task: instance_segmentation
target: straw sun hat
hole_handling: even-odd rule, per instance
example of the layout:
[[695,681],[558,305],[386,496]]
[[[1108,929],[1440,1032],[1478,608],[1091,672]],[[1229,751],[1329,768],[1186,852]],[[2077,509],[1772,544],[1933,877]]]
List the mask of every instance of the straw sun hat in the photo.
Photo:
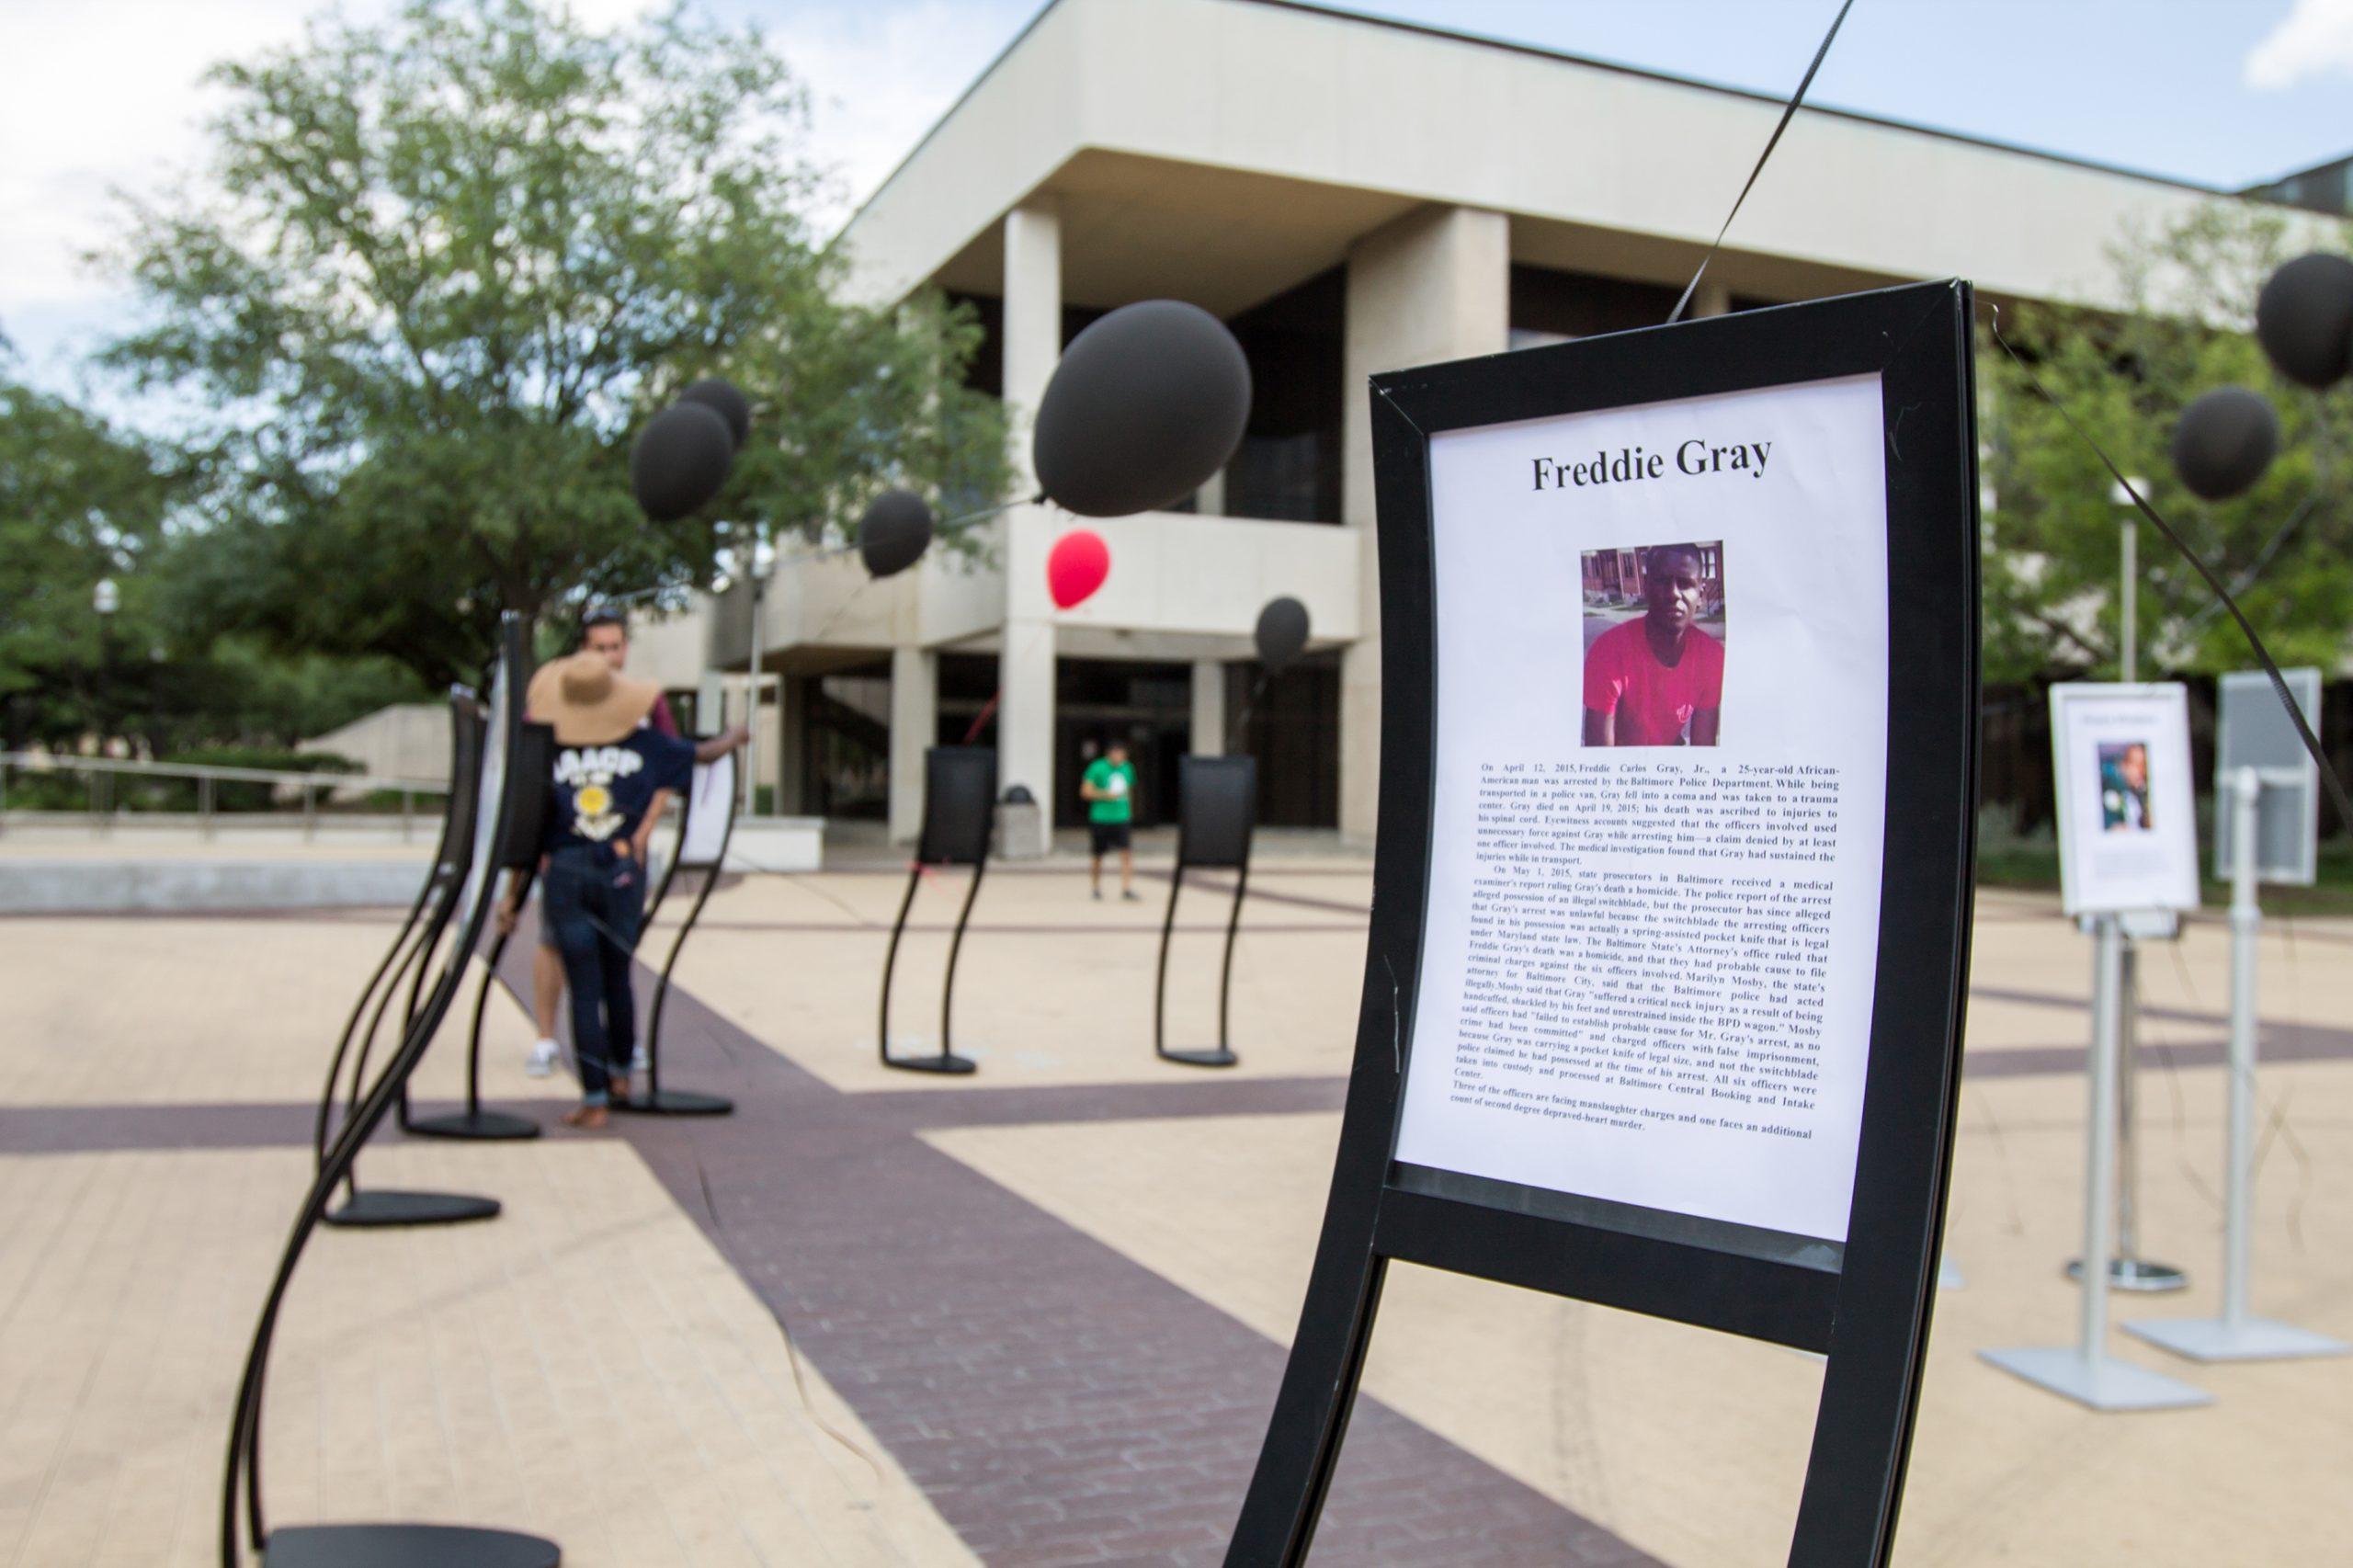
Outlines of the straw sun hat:
[[550,723],[560,745],[597,745],[625,740],[652,712],[661,693],[658,684],[619,676],[602,653],[585,651],[547,664],[535,673],[527,693],[527,711],[532,720]]

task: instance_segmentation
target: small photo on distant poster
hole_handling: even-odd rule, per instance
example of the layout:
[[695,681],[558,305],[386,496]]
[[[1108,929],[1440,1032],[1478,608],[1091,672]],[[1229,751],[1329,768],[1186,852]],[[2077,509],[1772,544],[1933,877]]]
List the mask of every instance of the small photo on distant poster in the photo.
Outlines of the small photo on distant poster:
[[2052,687],[2052,732],[2063,903],[2067,913],[2123,914],[2195,908],[2200,902],[2198,846],[2185,688],[2177,684],[2123,685],[2073,681]]
[[2097,744],[2098,781],[2102,826],[2109,833],[2144,833],[2152,830],[2151,796],[2148,764],[2149,747],[2145,741],[2138,739]]
[[1720,743],[1725,665],[1724,549],[1722,541],[1676,541],[1586,551],[1581,556],[1583,610],[1582,743],[1588,747],[1712,746]]

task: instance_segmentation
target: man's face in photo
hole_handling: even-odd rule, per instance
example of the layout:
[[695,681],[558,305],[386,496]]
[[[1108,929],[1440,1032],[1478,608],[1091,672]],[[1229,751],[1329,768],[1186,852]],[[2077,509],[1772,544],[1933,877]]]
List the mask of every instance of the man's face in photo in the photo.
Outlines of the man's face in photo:
[[2147,756],[2145,746],[2135,744],[2127,747],[2120,760],[2120,769],[2126,781],[2136,790],[2145,789],[2147,781]]
[[1695,622],[1704,607],[1699,559],[1689,551],[1665,551],[1653,555],[1646,562],[1643,587],[1648,621],[1655,628],[1679,635]]
[[1107,752],[1107,759],[1115,766],[1124,764],[1128,759],[1127,749],[1123,744],[1115,742],[1110,744]]
[[589,628],[584,639],[584,649],[602,655],[616,673],[624,669],[628,654],[628,639],[625,628],[617,623],[603,623]]

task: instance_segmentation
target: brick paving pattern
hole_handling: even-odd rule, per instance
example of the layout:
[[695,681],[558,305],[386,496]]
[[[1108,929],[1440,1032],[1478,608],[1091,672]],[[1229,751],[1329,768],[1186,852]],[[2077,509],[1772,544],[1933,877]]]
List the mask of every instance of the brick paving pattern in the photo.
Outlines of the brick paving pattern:
[[[1220,1563],[1280,1379],[1284,1350],[1238,1322],[921,1142],[921,1126],[1195,1107],[1203,1114],[1325,1108],[1337,1085],[1298,1080],[1134,1088],[843,1095],[779,1057],[676,989],[665,1012],[665,1077],[735,1098],[737,1114],[722,1120],[616,1119],[623,1134],[960,1536],[985,1561],[1011,1568],[1111,1563],[1188,1565]],[[1655,1560],[1369,1397],[1359,1400],[1317,1541],[1319,1561],[1423,1568],[1548,1564],[1631,1568]],[[509,984],[527,977],[510,960]]]

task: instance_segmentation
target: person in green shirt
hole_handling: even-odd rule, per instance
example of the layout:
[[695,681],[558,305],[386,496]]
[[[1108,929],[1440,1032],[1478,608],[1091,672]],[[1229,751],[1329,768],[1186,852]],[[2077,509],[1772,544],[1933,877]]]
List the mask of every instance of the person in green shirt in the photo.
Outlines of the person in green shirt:
[[1081,795],[1088,803],[1090,835],[1090,886],[1093,898],[1100,900],[1103,858],[1108,850],[1117,849],[1120,857],[1121,898],[1134,902],[1131,830],[1137,778],[1124,744],[1115,739],[1109,743],[1105,753],[1089,765],[1081,778]]

